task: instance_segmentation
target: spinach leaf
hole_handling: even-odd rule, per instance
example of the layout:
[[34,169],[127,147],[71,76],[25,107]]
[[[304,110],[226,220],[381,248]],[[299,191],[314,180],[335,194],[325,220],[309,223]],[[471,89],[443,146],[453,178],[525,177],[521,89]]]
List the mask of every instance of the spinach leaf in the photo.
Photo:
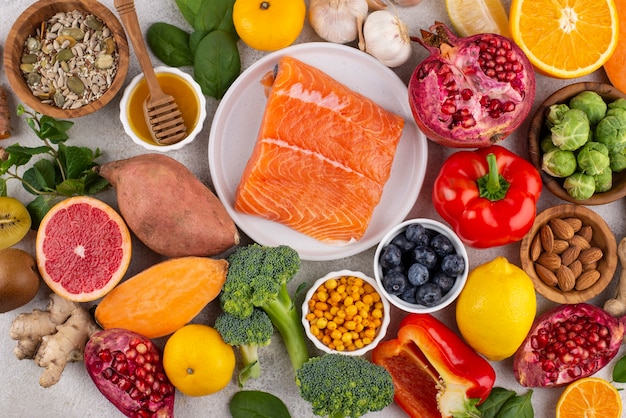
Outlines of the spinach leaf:
[[292,418],[285,404],[277,397],[269,393],[260,391],[248,390],[244,390],[236,393],[232,398],[229,405],[230,412],[233,418],[247,418],[251,417],[260,418]]
[[232,17],[234,2],[234,0],[204,0],[201,5],[195,18],[193,26],[195,30],[201,30],[210,32],[219,30],[227,32],[236,40],[238,40],[238,36],[234,26]]
[[196,14],[197,14],[200,7],[204,0],[176,0],[176,3],[181,13],[188,23],[193,26]]
[[189,40],[189,47],[193,55],[195,56],[198,46],[200,42],[209,32],[210,31],[199,30],[195,30],[195,31],[191,33]]
[[218,99],[222,98],[226,91],[235,79],[239,76],[241,68],[241,63],[236,41],[227,33],[219,30],[211,32],[202,39],[198,46],[195,58],[194,67],[194,78],[201,87],[204,94]]
[[494,387],[491,392],[489,396],[482,404],[478,405],[478,409],[482,414],[482,418],[496,418],[498,415],[498,413],[506,401],[517,395],[514,391],[509,390],[499,387]]
[[503,404],[497,415],[497,418],[534,418],[534,410],[531,402],[532,390],[529,390],[525,395],[512,397]]
[[620,358],[615,365],[612,373],[612,377],[613,381],[621,383],[626,383],[626,356],[625,356],[621,358]]
[[183,30],[173,25],[162,22],[156,22],[150,26],[147,32],[147,40],[148,44],[155,56],[168,66],[176,67],[187,66],[192,66],[194,61],[193,54],[189,46],[190,35]]

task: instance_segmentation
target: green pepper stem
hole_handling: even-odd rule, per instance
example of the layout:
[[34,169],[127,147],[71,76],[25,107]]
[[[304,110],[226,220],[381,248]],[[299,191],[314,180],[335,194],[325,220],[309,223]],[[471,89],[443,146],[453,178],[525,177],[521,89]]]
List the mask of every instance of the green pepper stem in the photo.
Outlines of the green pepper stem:
[[486,156],[488,167],[488,173],[477,180],[478,187],[480,196],[489,200],[494,201],[504,199],[509,188],[510,184],[503,176],[499,174],[498,170],[496,157],[494,153],[490,153]]

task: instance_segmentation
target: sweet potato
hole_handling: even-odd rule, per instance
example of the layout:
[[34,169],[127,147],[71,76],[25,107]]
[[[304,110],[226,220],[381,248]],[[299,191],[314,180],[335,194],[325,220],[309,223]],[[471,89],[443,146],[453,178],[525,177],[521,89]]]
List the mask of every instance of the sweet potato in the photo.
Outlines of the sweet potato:
[[131,231],[148,247],[156,253],[169,257],[196,256],[210,256],[222,253],[239,243],[239,234],[235,225],[220,200],[183,164],[168,156],[154,153],[141,155],[104,164],[96,168],[97,172],[109,181],[116,191],[119,210]]

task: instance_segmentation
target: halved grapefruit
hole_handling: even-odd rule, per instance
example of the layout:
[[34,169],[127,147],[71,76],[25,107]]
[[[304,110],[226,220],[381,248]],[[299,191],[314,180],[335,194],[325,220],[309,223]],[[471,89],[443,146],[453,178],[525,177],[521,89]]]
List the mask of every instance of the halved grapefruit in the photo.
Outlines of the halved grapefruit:
[[86,196],[77,196],[63,200],[52,207],[42,220],[36,236],[36,255],[39,271],[46,284],[58,295],[76,302],[92,301],[102,297],[115,287],[123,277],[130,263],[131,255],[131,236],[123,219],[112,207],[100,200]]

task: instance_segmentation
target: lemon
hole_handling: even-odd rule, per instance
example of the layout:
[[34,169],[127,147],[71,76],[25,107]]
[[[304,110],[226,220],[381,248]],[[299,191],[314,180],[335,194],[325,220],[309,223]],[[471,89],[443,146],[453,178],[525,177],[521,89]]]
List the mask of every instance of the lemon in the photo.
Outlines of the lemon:
[[476,34],[485,33],[494,33],[509,37],[509,29],[508,16],[504,6],[501,0],[446,0],[446,9],[451,22],[458,35],[465,37]]
[[303,28],[306,12],[306,6],[304,0],[236,0],[233,6],[233,22],[237,33],[243,42],[252,48],[264,51],[274,51],[289,46],[297,39]]
[[165,345],[163,352],[163,365],[167,376],[172,384],[182,393],[189,396],[206,396],[217,392],[225,388],[232,379],[236,363],[235,354],[233,348],[224,342],[220,334],[212,327],[200,324],[190,324],[181,328],[171,335]]
[[522,343],[529,331],[536,315],[536,295],[532,281],[522,269],[508,262],[506,258],[499,256],[493,260],[477,267],[470,272],[466,283],[457,300],[456,311],[456,319],[459,330],[466,342],[475,350],[489,360],[498,361],[512,356]]

